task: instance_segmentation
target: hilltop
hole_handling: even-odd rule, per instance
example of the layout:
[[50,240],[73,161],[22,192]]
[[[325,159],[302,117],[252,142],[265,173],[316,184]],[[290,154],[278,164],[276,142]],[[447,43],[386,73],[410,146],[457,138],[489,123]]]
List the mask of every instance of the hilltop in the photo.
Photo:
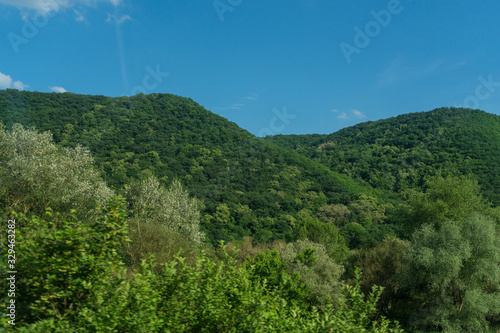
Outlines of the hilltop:
[[403,193],[407,188],[420,189],[425,185],[425,180],[434,175],[469,175],[477,179],[482,189],[482,194],[496,206],[500,206],[500,116],[477,110],[457,108],[440,108],[431,111],[406,114],[382,120],[362,123],[328,135],[280,135],[265,138],[269,141],[308,157],[328,167],[332,170],[390,193]]

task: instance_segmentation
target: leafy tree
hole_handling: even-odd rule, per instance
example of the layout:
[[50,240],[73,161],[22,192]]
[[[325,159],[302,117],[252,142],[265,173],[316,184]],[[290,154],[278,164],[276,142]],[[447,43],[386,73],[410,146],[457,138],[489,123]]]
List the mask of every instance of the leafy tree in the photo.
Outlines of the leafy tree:
[[498,320],[500,313],[500,238],[493,219],[477,214],[473,214],[462,222],[447,220],[442,223],[439,228],[432,224],[425,224],[413,233],[411,245],[403,257],[403,267],[399,278],[407,301],[398,305],[400,309],[405,309],[404,316],[409,316],[409,324],[413,327],[423,329],[439,329],[449,332],[479,332],[488,329],[488,319]]
[[171,231],[178,233],[190,241],[197,245],[201,245],[204,235],[199,231],[200,215],[200,204],[195,198],[191,198],[179,181],[173,181],[168,190],[163,187],[155,177],[150,177],[139,182],[133,183],[128,189],[127,194],[130,204],[130,208],[133,219],[139,222],[136,227],[140,228],[140,223],[153,223],[161,226]]
[[351,333],[360,332],[365,332],[380,333],[384,332],[391,333],[402,332],[397,321],[393,322],[381,315],[378,320],[375,319],[377,312],[377,303],[384,288],[374,285],[369,293],[366,297],[361,290],[360,282],[362,274],[361,269],[357,268],[355,272],[355,277],[352,285],[345,285],[343,288],[344,300],[340,305],[340,309],[336,311],[334,320],[330,323],[331,332],[347,332]]
[[401,207],[399,211],[402,217],[407,233],[411,234],[411,232],[422,225],[431,223],[438,227],[448,219],[459,221],[463,220],[474,212],[488,213],[490,209],[488,204],[484,201],[480,193],[480,188],[477,182],[465,176],[459,177],[434,177],[427,182],[427,190],[423,193],[414,191],[410,191],[408,195],[408,204]]
[[262,283],[271,291],[276,292],[281,295],[294,305],[299,306],[304,306],[307,295],[307,285],[303,282],[301,282],[301,277],[298,272],[288,273],[287,270],[288,264],[281,260],[279,252],[275,249],[271,252],[268,248],[266,251],[258,254],[251,260],[245,263],[246,267],[250,272],[252,280],[256,280]]
[[356,201],[352,202],[349,206],[350,211],[352,211],[363,226],[368,227],[377,224],[383,223],[386,219],[385,212],[388,207],[385,205],[380,205],[377,199],[373,197],[362,194]]
[[337,304],[341,296],[342,284],[340,280],[343,271],[343,267],[334,261],[328,254],[324,246],[307,240],[299,240],[299,241],[282,245],[278,248],[282,261],[287,265],[286,271],[290,274],[298,273],[302,282],[307,285],[308,295],[308,302],[312,305],[323,309],[328,304]]
[[320,220],[326,223],[333,223],[340,227],[345,224],[345,220],[351,213],[348,207],[342,204],[331,204],[333,205],[322,206],[318,211],[316,215]]
[[[189,262],[195,259],[200,247],[184,237],[179,233],[166,228],[164,225],[155,223],[146,223],[133,219],[128,221],[128,234],[130,242],[125,243],[120,251],[124,261],[127,265],[133,269],[139,269],[142,261],[148,259],[150,254],[154,256],[156,263],[160,265],[172,260],[178,253],[181,248],[183,250],[182,254]],[[161,266],[155,266],[159,271]]]
[[340,262],[347,256],[347,249],[344,238],[339,232],[336,226],[331,223],[322,223],[319,219],[312,216],[309,210],[304,209],[299,212],[296,223],[297,235],[299,240],[306,240],[306,239],[324,246],[329,256],[333,258],[335,261]]
[[402,256],[409,245],[409,241],[404,241],[394,237],[388,237],[372,248],[365,248],[351,251],[347,260],[346,269],[346,278],[354,278],[355,267],[360,267],[363,273],[361,280],[361,289],[364,294],[368,294],[374,284],[383,287],[384,289],[377,307],[387,315],[397,302],[397,293],[399,289],[399,284],[396,278],[402,266]]
[[369,238],[369,234],[365,228],[360,224],[356,222],[352,222],[342,227],[340,232],[346,241],[347,246],[351,249],[361,248],[364,244],[368,242]]
[[50,207],[57,211],[68,212],[72,209],[78,210],[79,217],[89,219],[97,216],[99,211],[98,206],[106,203],[113,193],[106,185],[93,165],[93,159],[88,150],[80,146],[73,148],[62,148],[55,145],[50,132],[38,133],[32,129],[26,129],[18,124],[14,125],[11,131],[7,131],[4,126],[0,124],[0,203],[6,213],[12,209],[24,213],[43,215],[46,208]]

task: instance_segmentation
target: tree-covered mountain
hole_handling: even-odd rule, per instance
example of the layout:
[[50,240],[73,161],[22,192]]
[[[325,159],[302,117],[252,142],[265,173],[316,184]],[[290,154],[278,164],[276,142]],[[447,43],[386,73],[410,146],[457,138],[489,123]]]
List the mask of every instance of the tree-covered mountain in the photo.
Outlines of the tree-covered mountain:
[[[9,328],[13,325],[28,332],[135,331],[146,328],[152,332],[234,332],[247,331],[292,332],[401,332],[398,322],[409,331],[480,332],[497,331],[500,323],[500,207],[492,208],[475,179],[488,176],[459,166],[460,161],[479,170],[498,154],[496,118],[473,110],[454,110],[455,122],[429,125],[449,109],[405,116],[380,122],[383,126],[364,124],[344,130],[338,141],[329,141],[327,136],[273,137],[287,148],[255,137],[190,100],[172,95],[140,95],[130,98],[32,93],[10,90],[0,93],[0,215],[7,228],[0,235],[0,244],[10,259],[0,262],[0,272],[16,269],[26,273],[15,280],[14,310],[11,294],[0,295],[0,306],[7,310],[0,326]],[[352,180],[303,155],[309,146],[315,157],[342,156],[341,162],[356,180]],[[364,177],[363,171],[387,177],[398,170],[415,175],[411,180],[390,185]],[[220,240],[236,239],[227,245],[211,246]],[[474,155],[465,148],[476,146],[483,151]],[[369,165],[356,154],[371,157]],[[391,150],[407,156],[400,161]],[[338,149],[342,141],[346,150]]]
[[203,201],[204,209],[202,223],[212,241],[239,239],[244,236],[253,235],[261,242],[281,238],[296,239],[299,227],[316,214],[319,208],[331,204],[348,204],[359,199],[361,194],[373,195],[369,189],[295,152],[289,151],[252,135],[235,124],[205,109],[190,99],[168,94],[137,95],[133,97],[114,98],[99,96],[29,92],[8,89],[0,92],[0,119],[9,129],[15,122],[42,131],[52,131],[55,142],[62,146],[73,147],[79,144],[89,148],[104,179],[118,190],[124,185],[155,175],[165,187],[178,178],[188,189],[190,193]]
[[267,140],[304,155],[327,166],[332,170],[368,184],[378,189],[399,193],[408,188],[421,189],[429,177],[439,174],[445,175],[469,175],[477,179],[482,189],[482,194],[496,206],[500,205],[500,116],[477,110],[456,108],[441,108],[426,112],[406,114],[387,119],[359,124],[328,135],[279,135],[267,138]]

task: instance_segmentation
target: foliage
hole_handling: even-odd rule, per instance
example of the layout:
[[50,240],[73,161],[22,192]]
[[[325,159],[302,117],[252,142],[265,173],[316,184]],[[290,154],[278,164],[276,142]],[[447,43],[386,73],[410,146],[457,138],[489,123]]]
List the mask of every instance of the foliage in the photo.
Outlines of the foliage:
[[462,222],[447,220],[443,222],[439,228],[431,224],[425,224],[414,233],[410,247],[403,257],[403,266],[400,276],[400,282],[407,299],[406,304],[399,304],[400,309],[405,309],[405,315],[410,318],[409,323],[414,327],[425,329],[441,329],[448,332],[478,332],[488,329],[488,319],[498,321],[500,312],[500,238],[493,219],[477,214],[473,214]]
[[133,183],[127,190],[127,196],[129,200],[130,210],[134,220],[139,224],[151,223],[160,225],[166,229],[178,233],[196,245],[201,245],[204,235],[199,231],[200,215],[200,206],[198,202],[195,198],[190,198],[188,192],[184,190],[180,182],[174,180],[168,190],[164,188],[153,175],[139,182]]
[[458,221],[462,221],[474,212],[489,213],[490,209],[488,204],[484,201],[480,193],[480,188],[477,182],[465,176],[459,177],[434,177],[427,181],[425,193],[413,191],[409,191],[407,195],[407,204],[401,206],[398,212],[408,234],[423,224],[427,224],[431,223],[438,227],[449,218]]
[[339,232],[336,226],[331,223],[322,223],[319,219],[312,216],[310,210],[303,210],[298,213],[298,218],[296,222],[298,238],[300,240],[308,240],[323,245],[329,256],[333,258],[337,262],[342,262],[347,255],[348,250],[343,237]]
[[6,131],[5,127],[0,124],[0,206],[6,211],[15,210],[24,213],[43,215],[46,206],[62,212],[68,212],[72,209],[78,209],[80,217],[85,218],[95,217],[99,211],[98,206],[104,204],[111,197],[112,192],[101,179],[99,173],[93,166],[93,159],[88,151],[79,145],[74,148],[62,148],[55,145],[49,132],[39,133],[31,129],[25,129],[20,125],[15,125],[11,131]]
[[325,223],[333,223],[340,227],[344,225],[346,219],[351,213],[348,207],[342,204],[333,204],[331,205],[327,205],[319,208],[316,215],[319,219]]
[[476,110],[457,108],[440,108],[431,111],[405,114],[387,119],[359,124],[328,135],[278,135],[265,139],[286,148],[295,151],[323,164],[332,170],[369,184],[377,189],[385,191],[390,197],[407,189],[421,190],[426,181],[433,176],[455,176],[475,174],[481,188],[481,194],[496,206],[500,206],[500,148],[500,116]]
[[[499,206],[500,118],[480,111],[444,108],[425,113],[404,115],[383,121],[360,124],[330,135],[286,136],[259,139],[188,99],[164,93],[115,98],[69,94],[48,94],[10,90],[0,92],[0,141],[0,215],[18,220],[16,234],[19,277],[16,286],[19,332],[387,332],[400,330],[382,314],[401,319],[409,328],[451,331],[482,331],[500,324],[500,207],[493,208],[482,196]],[[206,240],[216,246],[219,240],[231,241],[242,251],[228,254],[225,247],[200,251]],[[98,173],[128,199],[115,197]],[[395,238],[412,236],[412,243]],[[5,307],[6,295],[1,295],[0,306]],[[340,278],[346,264],[345,282]],[[5,234],[0,239],[5,250]],[[5,272],[5,259],[0,268]]]
[[[61,219],[59,215],[47,210],[45,219],[34,217],[29,219],[22,214],[11,213],[11,217],[16,219],[16,270],[21,273],[16,281],[16,303],[17,321],[26,324],[49,318],[53,318],[63,322],[69,322],[92,300],[94,288],[100,285],[114,284],[114,273],[122,266],[117,250],[120,245],[127,240],[126,226],[123,222],[126,212],[123,198],[115,197],[109,200],[108,207],[104,209],[102,218],[94,221],[89,225],[77,221],[76,217]],[[5,305],[7,301],[6,292],[2,297],[1,303]],[[7,271],[4,265],[1,270]],[[7,244],[3,242],[4,249]]]
[[346,266],[346,278],[354,278],[355,267],[360,267],[363,273],[361,280],[361,289],[364,294],[368,294],[374,284],[383,287],[384,289],[377,307],[384,313],[388,315],[397,301],[397,293],[399,289],[399,284],[396,277],[402,267],[402,255],[411,243],[404,241],[394,237],[388,237],[374,247],[355,250],[350,252]]
[[182,255],[189,261],[192,261],[200,249],[197,245],[187,239],[177,232],[170,230],[161,224],[151,223],[144,223],[135,219],[127,220],[128,227],[128,234],[131,241],[123,244],[123,248],[120,252],[125,262],[130,268],[135,269],[140,268],[141,262],[149,258],[149,254],[153,254],[156,263],[159,265],[172,260],[178,253],[180,248],[184,251]]
[[360,283],[361,275],[361,271],[359,268],[355,270],[354,286],[346,285],[342,288],[345,299],[343,303],[341,303],[340,308],[335,314],[335,319],[332,324],[331,328],[331,332],[374,332],[395,332],[402,332],[397,322],[392,322],[383,316],[380,316],[379,320],[373,320],[377,313],[377,309],[376,305],[379,298],[383,291],[382,287],[374,285],[369,293],[366,297],[361,291]]
[[328,304],[337,304],[341,296],[342,283],[339,281],[343,271],[343,267],[334,261],[328,254],[324,246],[307,240],[300,240],[294,243],[289,243],[283,246],[278,247],[281,260],[287,265],[286,270],[289,274],[299,274],[301,282],[307,285],[308,295],[308,303],[323,310]]
[[[346,302],[337,313],[333,311],[319,312],[314,308],[309,311],[301,308],[294,302],[282,296],[287,295],[281,287],[288,284],[289,279],[282,270],[283,266],[275,252],[267,251],[252,263],[237,267],[235,259],[225,253],[222,261],[213,261],[201,254],[194,266],[186,265],[183,259],[179,258],[165,266],[165,271],[155,285],[155,290],[161,290],[162,300],[159,307],[166,316],[164,320],[164,330],[175,332],[302,332],[335,331],[350,332],[398,332],[391,329],[395,325],[383,317],[380,321],[373,321],[373,316],[378,295],[375,293],[365,300],[357,287],[345,289]],[[270,268],[277,268],[281,273],[276,275]]]
[[[375,304],[379,295],[375,292],[365,300],[357,287],[345,289],[345,301],[336,312],[329,306],[323,312],[303,307],[290,292],[297,281],[282,270],[281,276],[274,286],[267,283],[268,278],[255,278],[260,274],[274,274],[267,267],[284,267],[277,255],[268,252],[252,264],[237,266],[237,260],[224,251],[221,260],[210,259],[202,252],[191,265],[182,256],[175,256],[173,260],[167,262],[160,273],[155,268],[154,259],[143,260],[141,269],[129,279],[124,278],[125,269],[119,259],[118,250],[126,239],[125,206],[123,198],[116,198],[109,204],[103,219],[90,225],[66,220],[58,220],[58,214],[48,213],[46,220],[35,218],[27,220],[22,216],[14,214],[23,226],[18,231],[20,241],[17,248],[20,259],[17,270],[22,270],[24,276],[15,283],[20,293],[16,298],[18,314],[25,317],[16,322],[16,329],[21,332],[209,332],[312,332],[338,330],[345,332],[397,332],[388,328],[395,326],[386,319],[374,320]],[[307,292],[299,283],[300,295],[305,296]],[[1,324],[6,328],[10,327],[4,318]],[[6,297],[2,296],[1,302],[5,307]]]
[[281,295],[294,305],[298,306],[304,304],[307,296],[307,285],[301,281],[301,276],[297,272],[287,273],[287,264],[281,260],[279,253],[275,248],[272,252],[268,249],[264,252],[259,254],[251,260],[246,262],[245,266],[251,275],[250,279],[262,283],[270,290],[276,292]]
[[286,241],[282,240],[273,241],[269,243],[259,243],[254,241],[252,237],[247,236],[238,242],[231,242],[227,244],[227,248],[235,250],[232,253],[237,260],[239,264],[243,263],[245,260],[250,259],[250,260],[257,256],[259,253],[266,252],[267,249],[272,250],[282,246],[286,245]]
[[[177,178],[192,196],[203,201],[205,209],[201,219],[202,228],[213,245],[217,245],[219,240],[231,241],[240,239],[245,236],[254,236],[262,242],[280,239],[294,239],[297,233],[284,216],[294,216],[302,209],[310,209],[314,214],[319,207],[329,204],[348,204],[362,193],[370,194],[370,190],[346,177],[333,172],[324,166],[294,152],[290,152],[264,140],[256,137],[223,118],[206,110],[192,100],[169,94],[155,94],[116,98],[70,94],[51,94],[25,91],[7,90],[0,92],[0,120],[10,129],[16,122],[26,126],[33,126],[39,131],[52,131],[55,142],[65,147],[75,147],[79,144],[89,148],[102,175],[108,184],[119,190],[125,185],[154,175],[164,187]],[[213,223],[218,217],[218,208],[226,204],[230,217],[223,226]],[[240,211],[242,206],[249,206],[245,212]]]

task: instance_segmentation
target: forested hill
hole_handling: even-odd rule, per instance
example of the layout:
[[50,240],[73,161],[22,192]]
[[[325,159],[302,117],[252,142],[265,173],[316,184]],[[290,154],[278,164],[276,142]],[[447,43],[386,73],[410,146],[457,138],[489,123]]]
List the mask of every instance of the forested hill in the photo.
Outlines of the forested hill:
[[444,175],[473,175],[482,187],[483,195],[497,206],[500,205],[500,116],[477,110],[456,108],[442,108],[427,112],[406,114],[383,120],[358,124],[328,135],[280,135],[266,138],[267,140],[300,153],[327,166],[332,170],[365,182],[376,188],[388,191],[399,192],[407,188],[421,188],[430,176],[440,173]]
[[114,98],[99,96],[29,92],[8,89],[0,92],[0,120],[9,128],[15,123],[34,127],[39,131],[51,131],[57,144],[72,147],[79,143],[89,148],[105,180],[119,190],[125,184],[154,175],[166,186],[174,179],[179,179],[188,189],[191,194],[203,200],[205,206],[202,223],[212,241],[238,239],[246,235],[252,235],[262,242],[283,238],[292,239],[296,237],[296,224],[316,213],[320,207],[330,204],[348,204],[358,199],[361,193],[370,194],[370,190],[345,176],[333,172],[326,167],[301,155],[255,137],[235,124],[205,109],[190,99],[168,94],[137,95],[133,97]]

